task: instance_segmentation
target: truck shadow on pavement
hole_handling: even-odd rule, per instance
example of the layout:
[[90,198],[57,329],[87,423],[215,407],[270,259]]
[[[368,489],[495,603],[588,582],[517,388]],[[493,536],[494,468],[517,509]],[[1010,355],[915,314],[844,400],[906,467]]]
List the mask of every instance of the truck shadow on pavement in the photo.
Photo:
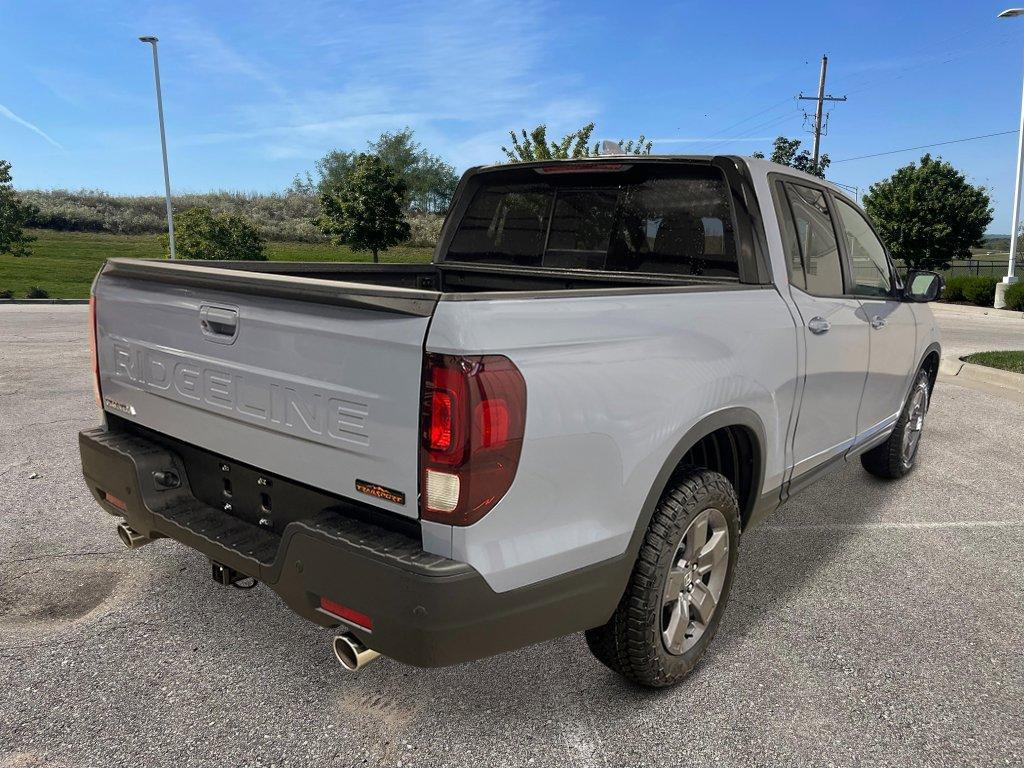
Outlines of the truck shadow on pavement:
[[820,573],[847,558],[852,543],[863,535],[863,524],[875,522],[895,486],[868,476],[855,461],[791,500],[788,504],[743,537],[737,574],[722,625],[706,656],[688,680],[673,688],[658,690],[641,689],[611,672],[591,657],[581,635],[568,636],[500,656],[446,669],[430,670],[412,669],[388,661],[371,666],[358,675],[358,686],[366,692],[388,690],[389,667],[402,668],[403,689],[418,688],[421,695],[455,701],[472,710],[505,710],[515,718],[517,711],[564,706],[575,698],[580,706],[598,699],[606,717],[633,716],[643,700],[677,696],[684,690],[706,686],[705,674],[755,637],[766,634],[766,628],[781,623],[809,627],[832,618],[813,615],[800,595],[817,581]]

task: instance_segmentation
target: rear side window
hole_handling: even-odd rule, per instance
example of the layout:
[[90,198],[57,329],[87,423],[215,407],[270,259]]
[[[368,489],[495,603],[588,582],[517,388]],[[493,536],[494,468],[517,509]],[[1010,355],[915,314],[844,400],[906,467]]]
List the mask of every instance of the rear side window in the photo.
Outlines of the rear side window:
[[776,208],[780,222],[781,232],[785,253],[790,284],[806,290],[806,283],[800,246],[798,242],[792,214],[783,183],[781,181],[776,183],[775,189],[776,195]]
[[835,230],[824,194],[819,190],[794,183],[786,182],[785,186],[793,220],[793,226],[803,268],[803,287],[809,293],[822,296],[841,296],[844,292],[842,268]]
[[893,284],[893,278],[884,247],[878,239],[862,214],[848,203],[839,198],[834,198],[844,230],[853,282],[853,294],[869,297],[886,297],[891,295]]
[[734,226],[728,186],[718,170],[704,166],[638,164],[615,167],[623,170],[567,173],[542,173],[534,169],[509,169],[483,174],[443,258],[449,261],[718,277],[738,280],[739,272]]

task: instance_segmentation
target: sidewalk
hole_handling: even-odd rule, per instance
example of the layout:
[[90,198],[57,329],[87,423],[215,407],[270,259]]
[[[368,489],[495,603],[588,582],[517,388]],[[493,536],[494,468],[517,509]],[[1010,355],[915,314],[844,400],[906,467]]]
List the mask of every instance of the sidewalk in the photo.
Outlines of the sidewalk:
[[934,314],[939,315],[963,316],[982,319],[987,317],[994,319],[1024,319],[1024,312],[962,304],[952,304],[936,301],[929,304]]

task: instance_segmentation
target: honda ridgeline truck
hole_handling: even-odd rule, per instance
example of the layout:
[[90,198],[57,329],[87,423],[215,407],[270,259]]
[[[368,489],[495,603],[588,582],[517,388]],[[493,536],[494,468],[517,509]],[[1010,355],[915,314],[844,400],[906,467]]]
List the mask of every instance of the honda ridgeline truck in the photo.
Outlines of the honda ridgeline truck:
[[220,584],[264,583],[301,617],[338,630],[333,649],[344,666],[354,670],[381,654],[419,667],[457,664],[582,630],[600,662],[642,685],[677,683],[696,664],[717,631],[734,577],[741,533],[798,491],[856,456],[874,476],[899,479],[914,466],[941,352],[928,302],[942,288],[938,274],[912,271],[903,281],[869,219],[838,187],[788,168],[746,157],[611,157],[473,168],[461,179],[431,265],[107,260],[94,284],[92,302],[95,383],[104,423],[79,435],[84,478],[102,509],[120,518],[119,535],[131,549],[167,537],[206,554]]

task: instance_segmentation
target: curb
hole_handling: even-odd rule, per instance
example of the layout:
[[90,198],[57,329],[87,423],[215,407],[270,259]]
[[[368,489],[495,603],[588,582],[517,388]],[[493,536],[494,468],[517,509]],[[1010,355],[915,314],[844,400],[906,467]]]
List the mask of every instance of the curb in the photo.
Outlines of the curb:
[[941,360],[939,369],[940,373],[949,376],[955,376],[963,379],[1012,389],[1024,393],[1024,374],[1017,373],[987,366],[968,363],[960,359],[945,358]]
[[50,298],[46,299],[0,299],[0,306],[7,305],[55,305],[59,304],[76,305],[88,304],[90,299],[55,299]]

